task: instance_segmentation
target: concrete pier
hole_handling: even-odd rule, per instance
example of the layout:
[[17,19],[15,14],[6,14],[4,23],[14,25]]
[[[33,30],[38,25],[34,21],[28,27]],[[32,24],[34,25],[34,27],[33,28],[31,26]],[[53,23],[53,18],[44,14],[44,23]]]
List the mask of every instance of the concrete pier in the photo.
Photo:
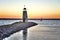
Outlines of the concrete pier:
[[22,38],[26,39],[24,38],[27,33],[27,30],[26,29],[31,27],[37,25],[36,23],[32,22],[20,23],[22,22],[18,22],[16,23],[12,23],[14,24],[0,26],[0,40],[2,40],[7,37],[8,37],[14,33],[19,32],[17,31],[23,30],[24,37]]

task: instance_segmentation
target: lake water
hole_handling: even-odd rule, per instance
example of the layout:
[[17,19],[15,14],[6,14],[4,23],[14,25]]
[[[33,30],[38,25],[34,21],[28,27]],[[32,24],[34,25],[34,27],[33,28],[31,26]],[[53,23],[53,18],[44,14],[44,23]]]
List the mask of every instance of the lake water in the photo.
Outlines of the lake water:
[[[39,20],[29,20],[29,22],[35,22],[39,24],[28,29],[27,40],[60,40],[60,20],[41,20],[43,21]],[[3,39],[4,40],[23,40],[23,36],[22,31],[24,30],[20,31],[11,35],[10,37]],[[0,25],[3,25],[6,24],[4,25],[9,24],[16,22],[17,21],[17,22],[21,20],[2,20],[1,19]]]

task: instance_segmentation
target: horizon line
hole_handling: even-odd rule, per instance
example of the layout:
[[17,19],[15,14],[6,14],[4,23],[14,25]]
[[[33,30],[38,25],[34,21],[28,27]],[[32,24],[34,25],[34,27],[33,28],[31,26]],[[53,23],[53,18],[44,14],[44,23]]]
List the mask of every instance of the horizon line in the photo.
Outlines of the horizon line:
[[[28,18],[28,20],[60,20],[60,18]],[[0,20],[22,20],[22,18],[0,18]]]

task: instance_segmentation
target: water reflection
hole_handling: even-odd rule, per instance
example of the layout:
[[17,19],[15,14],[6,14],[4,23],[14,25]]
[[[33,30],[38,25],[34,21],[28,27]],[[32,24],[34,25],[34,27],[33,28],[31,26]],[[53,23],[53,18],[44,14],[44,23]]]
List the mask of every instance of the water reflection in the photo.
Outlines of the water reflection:
[[22,32],[24,31],[20,31],[18,32],[13,34],[9,37],[2,40],[23,40],[22,35],[23,37]]
[[[55,27],[53,28],[53,27],[40,26],[40,25],[34,26],[35,27],[29,28],[29,30],[28,30],[28,35],[29,35],[29,37],[28,40],[60,40],[60,28],[56,28]],[[56,27],[57,27],[57,26]]]
[[[52,28],[54,27],[49,27],[37,25],[37,26],[32,27],[28,29],[28,35],[27,36],[27,32],[26,28],[25,30],[24,31],[21,31],[14,34],[8,38],[4,39],[5,40],[60,40],[60,28],[54,28],[56,27]],[[26,32],[25,34],[25,31],[26,29]],[[22,35],[22,33],[23,33],[23,34]]]
[[23,32],[23,40],[27,40],[27,29],[24,29]]
[[2,40],[27,40],[27,29],[25,29],[21,31],[13,34],[9,37]]
[[[54,20],[51,20],[51,21],[50,20],[44,20],[44,21],[41,21],[42,22],[38,21],[39,22],[39,25],[35,26],[28,29],[28,33],[26,32],[26,34],[25,33],[23,33],[23,31],[18,32],[12,35],[13,35],[3,40],[60,40],[60,20],[59,21],[56,20],[54,21]],[[34,21],[35,22],[35,21]],[[36,21],[37,22],[37,21]],[[22,33],[23,33],[23,34]],[[24,34],[24,35],[23,35]]]

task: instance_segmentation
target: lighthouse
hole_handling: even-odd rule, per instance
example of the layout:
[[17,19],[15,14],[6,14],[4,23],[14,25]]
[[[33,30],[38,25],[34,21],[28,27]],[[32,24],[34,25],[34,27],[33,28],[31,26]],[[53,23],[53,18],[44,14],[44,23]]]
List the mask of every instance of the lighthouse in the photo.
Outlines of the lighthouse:
[[[23,22],[28,22],[27,10],[24,4],[23,12],[23,16],[22,19],[23,17]],[[24,29],[23,32],[23,40],[27,40],[27,30],[29,29]]]
[[23,13],[23,22],[27,22],[28,21],[27,10],[24,4]]

